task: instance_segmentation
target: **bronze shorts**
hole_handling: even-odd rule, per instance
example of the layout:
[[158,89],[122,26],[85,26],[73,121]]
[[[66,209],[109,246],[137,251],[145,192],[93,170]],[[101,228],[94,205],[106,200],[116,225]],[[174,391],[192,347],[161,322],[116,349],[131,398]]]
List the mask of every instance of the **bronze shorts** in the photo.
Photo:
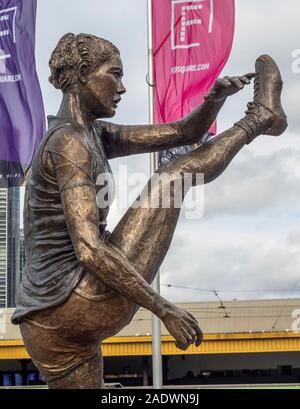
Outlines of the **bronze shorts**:
[[24,317],[20,324],[20,329],[24,342],[26,348],[35,365],[40,372],[45,382],[49,382],[66,376],[76,368],[86,362],[92,359],[97,355],[100,355],[101,351],[100,341],[93,343],[94,344],[79,342],[71,342],[71,340],[66,340],[63,336],[63,329],[58,326],[51,326],[37,322],[32,317]]
[[129,323],[137,309],[136,305],[111,290],[96,288],[100,280],[89,274],[86,274],[68,299],[60,305],[48,308],[31,313],[21,318],[20,329],[27,351],[46,382],[63,377],[84,363],[101,354],[101,342],[106,338],[113,336]]

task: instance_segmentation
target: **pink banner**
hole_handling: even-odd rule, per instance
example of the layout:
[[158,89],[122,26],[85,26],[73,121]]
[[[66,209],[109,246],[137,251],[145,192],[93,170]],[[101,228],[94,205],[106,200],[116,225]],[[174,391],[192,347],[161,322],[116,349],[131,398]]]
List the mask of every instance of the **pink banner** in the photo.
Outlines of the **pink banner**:
[[181,119],[203,101],[205,94],[210,90],[223,68],[230,54],[233,40],[235,13],[234,0],[153,0],[153,46],[155,87],[154,106],[154,123],[166,123]]

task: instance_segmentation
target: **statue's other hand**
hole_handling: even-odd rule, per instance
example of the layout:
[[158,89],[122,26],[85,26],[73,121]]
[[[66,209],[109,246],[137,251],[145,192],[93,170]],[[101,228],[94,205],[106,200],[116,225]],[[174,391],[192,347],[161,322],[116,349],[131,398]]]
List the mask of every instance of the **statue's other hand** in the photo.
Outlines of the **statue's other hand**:
[[211,91],[215,96],[217,98],[225,98],[229,96],[233,95],[244,88],[244,86],[250,84],[251,80],[255,77],[255,73],[249,73],[242,76],[240,76],[230,77],[226,76],[223,78],[218,79],[214,85]]
[[203,335],[201,330],[196,319],[187,311],[176,306],[172,304],[169,307],[162,320],[165,326],[169,332],[175,339],[175,343],[178,348],[182,350],[186,350],[191,344],[200,345],[203,339]]

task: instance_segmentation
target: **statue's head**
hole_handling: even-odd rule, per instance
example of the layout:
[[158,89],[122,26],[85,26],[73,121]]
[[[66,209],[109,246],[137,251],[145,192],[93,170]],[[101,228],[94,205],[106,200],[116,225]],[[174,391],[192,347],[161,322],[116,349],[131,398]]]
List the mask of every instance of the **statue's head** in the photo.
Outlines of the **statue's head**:
[[113,44],[106,40],[92,35],[84,34],[75,35],[69,32],[60,39],[50,58],[49,64],[51,71],[50,82],[56,88],[62,90],[63,93],[76,93],[83,104],[92,114],[99,118],[112,117],[115,113],[117,106],[122,94],[126,92],[122,82],[123,68],[119,50]]

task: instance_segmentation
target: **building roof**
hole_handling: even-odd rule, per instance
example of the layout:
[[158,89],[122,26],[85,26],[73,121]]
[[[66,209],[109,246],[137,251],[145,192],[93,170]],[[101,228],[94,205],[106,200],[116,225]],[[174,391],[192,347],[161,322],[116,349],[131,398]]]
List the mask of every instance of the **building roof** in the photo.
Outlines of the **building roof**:
[[[223,301],[222,305],[218,302],[182,303],[176,304],[193,314],[198,321],[200,326],[205,334],[221,334],[267,332],[273,332],[292,331],[292,326],[293,322],[296,327],[296,331],[300,331],[300,321],[297,329],[297,323],[295,321],[300,314],[300,299],[273,299],[267,300],[229,301]],[[141,308],[136,314],[131,323],[116,336],[121,337],[139,336],[151,335],[151,314],[146,310]],[[10,323],[10,318],[14,310],[12,309],[4,309],[1,317],[1,309],[0,312],[0,340],[17,339],[21,339],[19,328]],[[162,335],[168,335],[168,333],[162,324]]]
[[[279,299],[275,300],[225,301],[221,303],[217,302],[185,303],[178,304],[180,307],[185,309],[195,316],[203,332],[207,334],[245,333],[254,332],[279,332],[288,330],[292,331],[292,324],[297,317],[293,318],[293,311],[299,309],[299,317],[300,315],[300,299]],[[141,309],[136,315],[130,325],[125,328],[118,334],[119,336],[142,335],[151,334],[151,315],[146,309]],[[169,334],[162,324],[162,335]],[[300,331],[300,322],[298,326]]]

